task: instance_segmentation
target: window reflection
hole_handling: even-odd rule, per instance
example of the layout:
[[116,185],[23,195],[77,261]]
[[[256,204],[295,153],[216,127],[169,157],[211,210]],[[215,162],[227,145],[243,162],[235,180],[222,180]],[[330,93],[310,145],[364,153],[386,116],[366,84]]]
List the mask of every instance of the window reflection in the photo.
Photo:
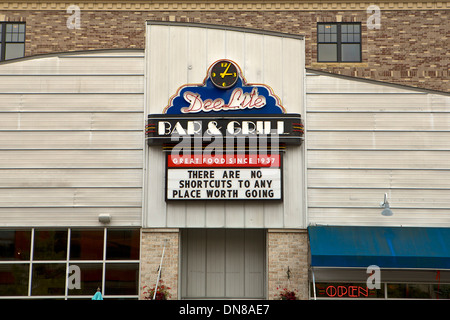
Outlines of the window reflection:
[[341,54],[341,58],[343,62],[350,61],[348,62],[355,61],[359,61],[360,59],[360,52],[361,52],[360,48],[360,44],[342,44],[341,48],[342,50]]
[[134,295],[138,294],[139,265],[135,263],[110,263],[106,264],[105,279],[105,294],[112,295]]
[[53,263],[43,264],[39,263],[37,264],[33,264],[32,281],[32,289],[31,294],[35,296],[38,295],[65,295],[65,286],[66,264],[60,263]]
[[107,243],[106,254],[107,260],[139,260],[139,239],[140,233],[138,229],[130,229],[126,230],[118,229],[109,229],[107,235]]
[[450,299],[450,284],[434,284],[433,287],[433,299]]
[[67,260],[67,230],[36,230],[35,232],[34,257],[33,255],[34,260]]
[[75,260],[102,260],[103,258],[104,229],[98,230],[80,230],[72,229],[71,232],[70,255],[70,259]]
[[388,284],[388,296],[391,298],[413,298],[428,299],[432,298],[432,287],[428,284]]
[[0,264],[0,296],[22,296],[27,295],[28,290],[29,268],[29,264]]
[[31,233],[30,229],[26,231],[10,230],[0,230],[0,260],[30,260]]
[[317,27],[317,62],[361,62],[361,28],[359,23],[337,23],[331,24],[319,23]]
[[335,44],[319,44],[318,49],[318,57],[319,61],[337,61],[337,45]]
[[25,23],[9,22],[2,22],[0,25],[0,61],[23,57],[25,53],[25,36],[26,32]]
[[[81,298],[92,297],[99,287],[104,289],[108,295],[114,295],[120,298],[135,298],[138,294],[140,229],[91,229],[87,228],[59,229],[37,228],[26,230],[16,230],[8,229],[0,230],[0,297],[25,297],[29,295],[41,297],[62,298]],[[106,252],[108,261],[104,252],[106,246],[105,237],[108,239]]]
[[5,60],[8,60],[23,57],[24,55],[25,44],[23,43],[6,43],[5,58]]
[[75,265],[75,266],[79,267],[80,273],[80,284],[79,289],[75,288],[71,289],[69,287],[68,294],[71,295],[94,295],[98,287],[102,288],[102,277],[103,267],[102,263],[80,263],[76,264],[71,264],[71,266]]

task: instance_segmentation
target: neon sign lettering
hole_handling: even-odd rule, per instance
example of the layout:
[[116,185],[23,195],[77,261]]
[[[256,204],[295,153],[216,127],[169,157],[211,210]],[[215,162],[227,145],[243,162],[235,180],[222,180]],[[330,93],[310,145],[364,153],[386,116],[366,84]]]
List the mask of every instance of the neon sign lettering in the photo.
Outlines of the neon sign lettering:
[[[238,65],[232,61],[224,60],[223,65],[215,63],[209,69],[203,83],[182,85],[170,99],[168,104],[164,109],[163,113],[170,115],[196,114],[226,114],[230,115],[249,114],[282,114],[286,112],[278,96],[276,96],[271,87],[264,84],[251,84],[246,82]],[[229,85],[223,85],[229,83],[222,78],[228,75],[237,78]],[[226,69],[232,65],[235,67],[236,71],[232,73],[228,73]],[[222,70],[220,74],[213,70],[215,66]],[[219,77],[219,83],[213,81],[215,77]]]
[[204,123],[197,120],[184,122],[184,124],[179,121],[174,122],[168,121],[158,121],[157,126],[159,136],[168,136],[176,134],[181,136],[190,135],[200,135],[204,134],[211,135],[254,135],[265,134],[267,135],[272,133],[281,134],[285,134],[284,129],[284,122],[282,121],[256,121],[240,121],[232,120],[222,126],[216,121],[208,121]]
[[239,110],[258,108],[263,108],[266,104],[266,98],[258,93],[258,89],[254,87],[251,92],[244,93],[241,88],[237,88],[232,91],[231,96],[227,105],[221,97],[214,100],[210,99],[207,99],[203,101],[199,93],[195,93],[188,91],[183,94],[184,99],[190,104],[189,106],[181,109],[181,113],[193,113],[226,110]]
[[326,288],[325,292],[328,297],[352,297],[350,298],[368,297],[369,295],[369,289],[366,287],[350,285],[351,286],[335,286],[331,285]]

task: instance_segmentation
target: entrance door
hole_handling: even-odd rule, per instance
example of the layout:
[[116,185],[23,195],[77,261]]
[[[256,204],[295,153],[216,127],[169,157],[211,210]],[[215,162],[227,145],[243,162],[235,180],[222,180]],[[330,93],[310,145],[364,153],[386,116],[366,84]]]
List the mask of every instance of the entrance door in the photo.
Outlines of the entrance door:
[[182,298],[265,298],[265,231],[260,229],[183,229],[182,234],[182,245],[181,268]]

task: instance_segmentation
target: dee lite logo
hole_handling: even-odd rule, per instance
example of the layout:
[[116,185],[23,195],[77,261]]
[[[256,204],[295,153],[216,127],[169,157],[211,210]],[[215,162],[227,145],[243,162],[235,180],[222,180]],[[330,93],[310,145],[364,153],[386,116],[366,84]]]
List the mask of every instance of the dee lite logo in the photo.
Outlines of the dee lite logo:
[[303,126],[300,114],[287,114],[279,99],[270,87],[264,84],[248,84],[244,78],[240,68],[234,61],[223,59],[213,63],[207,71],[207,75],[202,84],[188,84],[180,87],[170,99],[162,114],[149,114],[146,130],[148,145],[170,143],[172,138],[180,137],[207,138],[212,136],[235,137],[251,137],[276,139],[276,141],[291,144],[301,144],[303,133]]
[[168,106],[164,109],[163,113],[170,115],[179,114],[205,113],[224,114],[280,114],[285,113],[285,109],[281,104],[280,100],[269,86],[262,84],[248,84],[243,76],[240,67],[234,62],[230,60],[219,60],[211,65],[202,84],[187,84],[178,89],[177,93],[171,97]]

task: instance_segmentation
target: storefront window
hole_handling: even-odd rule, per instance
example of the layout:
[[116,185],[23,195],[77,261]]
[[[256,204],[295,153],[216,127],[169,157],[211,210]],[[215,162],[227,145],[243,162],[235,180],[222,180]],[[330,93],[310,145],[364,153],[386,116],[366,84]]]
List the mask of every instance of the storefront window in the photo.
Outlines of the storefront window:
[[436,299],[450,299],[450,284],[434,284],[433,287],[433,292]]
[[26,231],[23,230],[0,230],[0,261],[15,260],[30,260],[31,233],[30,229]]
[[113,229],[108,231],[107,237],[107,241],[106,256],[107,260],[134,260],[139,259],[139,230],[117,230]]
[[316,283],[316,296],[320,298],[358,298],[362,299],[367,298],[385,298],[384,289],[384,285],[379,289],[369,289],[365,283]]
[[138,298],[139,270],[140,229],[83,229],[79,228],[69,229],[37,229],[17,230],[8,229],[0,230],[0,297],[15,297],[19,298],[38,297],[57,299],[91,299],[96,292],[97,288],[101,289],[104,299],[113,298]]
[[[356,299],[368,299],[366,298],[376,299],[450,299],[450,284],[446,283],[442,284],[420,283],[383,283],[380,285],[380,289],[368,289],[365,283],[316,283],[315,298],[320,299],[347,299],[351,298]],[[311,283],[311,297],[314,298],[314,289]]]
[[48,263],[43,264],[37,263],[33,264],[32,281],[32,289],[31,294],[34,296],[39,295],[45,296],[60,295],[64,295],[65,291],[65,286],[66,264],[60,263]]
[[34,253],[33,258],[35,260],[67,260],[67,230],[36,230],[35,233]]
[[134,295],[138,294],[137,290],[138,288],[139,268],[138,264],[116,263],[110,263],[106,265],[105,282],[105,294],[112,295]]
[[433,286],[428,284],[388,284],[388,296],[391,298],[412,298],[425,299],[429,299],[433,298],[434,294],[433,290]]
[[73,286],[68,288],[68,295],[74,295],[78,296],[83,295],[90,295],[94,292],[95,293],[97,289],[102,287],[102,281],[103,265],[100,263],[76,263],[71,265],[79,268],[81,277],[81,281],[78,287]]
[[22,296],[27,295],[28,290],[29,276],[29,264],[0,264],[0,296]]
[[102,260],[103,258],[104,229],[96,230],[75,230],[71,230],[70,260]]

